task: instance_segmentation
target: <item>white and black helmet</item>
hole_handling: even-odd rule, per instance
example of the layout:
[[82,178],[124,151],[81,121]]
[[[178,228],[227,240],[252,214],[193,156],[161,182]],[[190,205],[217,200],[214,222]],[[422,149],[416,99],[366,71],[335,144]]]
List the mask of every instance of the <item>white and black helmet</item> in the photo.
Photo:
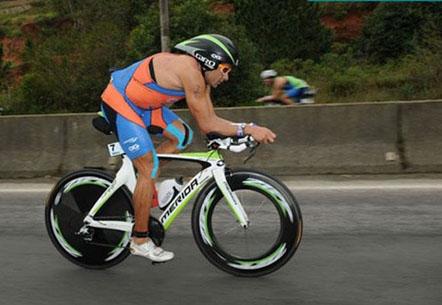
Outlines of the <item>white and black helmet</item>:
[[277,76],[277,72],[275,70],[271,69],[267,70],[265,70],[260,73],[261,80],[262,79],[266,79],[273,78]]
[[200,63],[204,70],[215,70],[220,63],[227,63],[233,66],[238,66],[238,53],[237,49],[231,40],[224,36],[217,34],[206,34],[197,36],[177,44],[174,48],[184,52],[194,57]]

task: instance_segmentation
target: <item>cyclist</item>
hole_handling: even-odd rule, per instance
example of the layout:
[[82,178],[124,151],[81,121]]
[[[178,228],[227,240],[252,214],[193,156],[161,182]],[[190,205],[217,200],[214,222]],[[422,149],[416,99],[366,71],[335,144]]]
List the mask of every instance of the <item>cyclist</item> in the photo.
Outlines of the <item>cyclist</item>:
[[292,105],[296,103],[303,103],[303,97],[305,93],[309,91],[310,87],[304,80],[297,78],[293,76],[277,76],[277,72],[274,70],[265,70],[261,72],[260,76],[266,86],[272,87],[272,95],[262,97],[256,100],[259,102],[269,103],[273,102],[280,103],[286,105]]
[[[181,54],[158,53],[112,73],[110,82],[102,95],[102,110],[113,129],[124,151],[132,161],[138,173],[137,181],[133,196],[135,219],[130,248],[132,254],[142,256],[157,262],[164,262],[172,259],[174,254],[155,245],[148,237],[148,220],[155,190],[154,180],[158,173],[159,162],[156,153],[175,153],[189,145],[192,139],[192,129],[167,107],[185,97],[188,107],[200,130],[204,133],[214,132],[227,136],[251,134],[258,142],[272,143],[276,136],[271,130],[252,124],[234,123],[219,117],[215,114],[209,90],[228,80],[230,71],[238,64],[238,51],[230,39],[221,35],[213,34],[210,35],[200,35],[177,44],[175,48]],[[165,137],[167,140],[154,149],[151,138],[146,128]]]

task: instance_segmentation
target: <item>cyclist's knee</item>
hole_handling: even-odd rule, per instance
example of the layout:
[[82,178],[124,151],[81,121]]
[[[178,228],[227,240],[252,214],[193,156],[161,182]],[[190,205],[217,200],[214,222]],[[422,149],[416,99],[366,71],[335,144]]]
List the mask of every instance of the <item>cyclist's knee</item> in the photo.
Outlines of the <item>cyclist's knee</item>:
[[190,126],[184,122],[181,122],[183,127],[182,129],[175,126],[175,125],[171,124],[167,126],[166,131],[170,133],[173,137],[173,139],[171,139],[176,146],[177,150],[183,150],[188,146],[191,144],[193,137],[193,132]]

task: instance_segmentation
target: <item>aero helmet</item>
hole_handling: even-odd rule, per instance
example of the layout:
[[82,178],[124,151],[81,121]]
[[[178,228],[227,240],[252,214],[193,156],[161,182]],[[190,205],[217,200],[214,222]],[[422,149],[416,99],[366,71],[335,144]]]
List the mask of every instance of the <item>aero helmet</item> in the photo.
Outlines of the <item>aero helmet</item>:
[[197,36],[177,44],[174,48],[184,52],[194,57],[200,63],[204,70],[215,70],[220,63],[227,63],[238,67],[238,53],[237,49],[231,40],[224,36],[217,34],[206,34]]
[[261,72],[260,76],[262,79],[266,79],[273,78],[277,76],[277,72],[275,70],[269,69],[271,70],[265,70]]

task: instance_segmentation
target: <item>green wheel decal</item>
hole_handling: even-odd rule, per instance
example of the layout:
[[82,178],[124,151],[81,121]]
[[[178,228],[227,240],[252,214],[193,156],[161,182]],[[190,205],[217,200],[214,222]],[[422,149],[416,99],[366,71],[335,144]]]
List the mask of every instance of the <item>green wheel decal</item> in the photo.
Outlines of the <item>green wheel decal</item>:
[[249,178],[242,183],[249,186],[251,186],[256,187],[272,197],[278,204],[281,208],[285,215],[288,215],[292,224],[294,221],[294,217],[289,205],[284,198],[281,193],[270,185],[262,181],[256,179],[250,178]]
[[230,266],[241,269],[248,270],[259,269],[267,266],[271,264],[276,261],[284,255],[286,251],[286,244],[284,243],[276,250],[270,255],[266,257],[259,260],[251,261],[239,260],[235,261],[238,263],[229,263]]
[[63,188],[63,193],[67,193],[78,187],[82,185],[90,184],[100,186],[104,188],[108,188],[109,184],[106,184],[104,180],[100,180],[95,177],[81,177],[81,178],[73,180],[73,181],[65,185],[64,190]]
[[207,224],[208,224],[208,213],[211,205],[212,205],[214,198],[214,194],[217,189],[215,187],[208,195],[205,199],[205,200],[202,208],[204,213],[200,214],[200,231],[202,236],[204,240],[208,245],[213,246],[213,242],[211,236],[210,236]]
[[[123,248],[129,243],[131,235],[130,232],[126,232],[122,237],[120,241],[116,247],[110,252],[109,253],[110,256],[106,258],[105,262],[106,261],[109,261],[118,256],[122,252],[126,249]],[[127,211],[125,217],[127,218],[131,217],[131,216]]]
[[53,213],[53,211],[51,211],[51,215],[54,232],[57,239],[62,247],[73,256],[76,257],[80,257],[83,255],[79,252],[67,242],[63,236],[59,227],[58,220],[58,219]]

